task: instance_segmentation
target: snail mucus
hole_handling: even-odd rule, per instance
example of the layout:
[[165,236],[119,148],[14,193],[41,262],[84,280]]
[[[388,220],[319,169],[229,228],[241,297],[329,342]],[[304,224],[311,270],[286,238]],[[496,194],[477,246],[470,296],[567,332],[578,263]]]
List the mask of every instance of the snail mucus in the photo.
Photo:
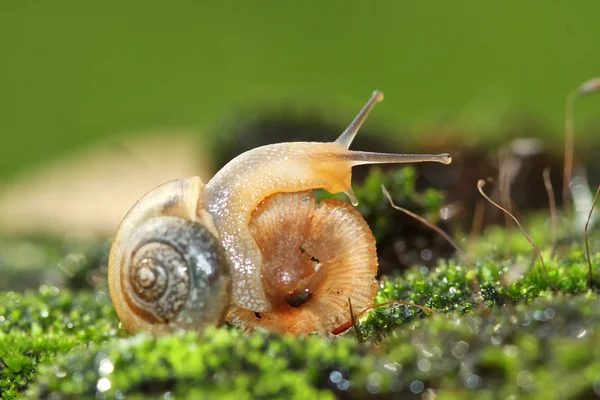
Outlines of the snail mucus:
[[[298,142],[272,144],[252,149],[231,160],[205,185],[198,176],[175,180],[164,184],[145,195],[133,206],[119,226],[110,252],[108,277],[111,297],[122,324],[132,334],[142,331],[156,334],[181,330],[200,330],[209,325],[219,325],[226,321],[248,331],[256,328],[296,335],[316,333],[328,336],[349,318],[347,305],[349,297],[357,313],[372,304],[377,290],[376,279],[378,264],[375,241],[370,229],[355,207],[358,203],[351,188],[351,167],[364,164],[426,162],[451,163],[450,155],[408,155],[366,152],[349,150],[349,146],[373,106],[384,98],[377,90],[349,126],[334,143]],[[334,198],[316,202],[314,189],[323,189],[331,193],[345,192],[352,204]]]

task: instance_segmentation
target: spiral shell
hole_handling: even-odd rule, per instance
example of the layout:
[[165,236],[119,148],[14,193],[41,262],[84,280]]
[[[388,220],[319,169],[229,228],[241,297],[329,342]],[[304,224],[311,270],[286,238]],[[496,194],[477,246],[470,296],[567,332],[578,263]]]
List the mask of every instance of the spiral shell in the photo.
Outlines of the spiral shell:
[[174,181],[162,186],[140,201],[140,207],[123,221],[122,225],[128,237],[121,237],[122,229],[118,232],[109,262],[110,290],[117,312],[125,328],[132,333],[142,330],[155,333],[179,330],[198,330],[208,325],[221,325],[230,303],[231,281],[227,261],[222,247],[215,236],[197,215],[198,208],[190,206],[198,202],[201,185],[200,180],[191,179]]

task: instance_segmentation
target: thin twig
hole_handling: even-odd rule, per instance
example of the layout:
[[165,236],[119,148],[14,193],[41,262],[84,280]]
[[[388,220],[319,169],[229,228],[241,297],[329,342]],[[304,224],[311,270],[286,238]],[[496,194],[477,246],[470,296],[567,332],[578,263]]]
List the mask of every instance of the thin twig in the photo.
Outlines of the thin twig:
[[482,229],[485,212],[485,205],[482,199],[478,199],[475,205],[475,209],[474,211],[471,229],[469,236],[469,242],[473,242],[476,237],[480,235]]
[[573,166],[573,145],[574,139],[573,114],[574,102],[577,97],[578,92],[574,91],[569,94],[566,99],[565,114],[565,140],[563,182],[563,206],[564,214],[568,219],[570,212],[570,198],[569,191]]
[[567,96],[566,100],[565,123],[565,148],[564,165],[563,188],[563,204],[565,216],[569,217],[570,205],[569,191],[573,166],[574,136],[574,124],[573,120],[574,108],[574,102],[578,97],[590,94],[600,90],[600,78],[597,77],[589,79],[584,82],[576,89]]
[[[513,157],[507,155],[505,151],[500,150],[498,153],[499,168],[498,175],[498,186],[501,203],[511,212],[513,212],[511,194],[511,185],[513,180],[516,176],[520,168],[520,162],[516,161]],[[505,213],[504,217],[505,225],[505,229],[508,237],[511,237],[513,228],[510,218]],[[505,258],[511,258],[511,253],[512,249],[507,245]]]
[[552,230],[552,239],[551,256],[553,256],[555,251],[557,239],[557,216],[556,203],[552,183],[550,179],[550,168],[546,167],[543,171],[543,178],[548,197],[551,216]]
[[350,314],[352,325],[354,328],[358,343],[362,343],[362,338],[358,329],[356,321],[356,318],[354,314],[352,305],[350,297],[348,297],[348,302]]
[[[422,306],[398,300],[393,300],[381,303],[372,305],[367,307],[357,314],[354,318],[338,327],[331,332],[334,336],[342,333],[354,326],[356,330],[357,323],[355,322],[365,313],[370,310],[387,305],[398,304],[414,307],[421,309],[429,314],[434,313],[444,316],[444,314],[429,308],[425,306]],[[348,304],[351,304],[350,300]],[[353,314],[353,312],[350,313]]]
[[541,252],[537,246],[524,230],[520,223],[514,215],[504,208],[495,202],[489,197],[484,193],[483,188],[485,185],[485,180],[480,179],[477,184],[478,191],[480,192],[483,197],[496,207],[501,210],[505,213],[510,216],[517,225],[521,231],[523,235],[529,242],[535,250],[541,263],[544,272],[548,281],[552,287],[556,292],[560,293],[560,290],[556,287],[554,283],[550,278],[545,265]]
[[426,219],[406,209],[396,205],[393,201],[390,194],[382,183],[382,191],[385,197],[386,197],[392,208],[401,211],[424,224],[439,234],[454,247],[457,252],[464,258],[468,268],[472,274],[472,283],[480,307],[484,308],[479,282],[477,280],[475,270],[469,256],[462,250],[448,234],[439,227],[426,220]]
[[589,278],[588,285],[591,290],[593,283],[592,266],[590,253],[589,249],[588,238],[588,228],[594,208],[597,201],[600,190],[600,184],[594,196],[594,199],[586,223],[584,233],[585,231],[585,244],[586,248],[587,258],[589,269]]
[[359,318],[367,311],[376,308],[384,306],[389,305],[399,304],[418,308],[428,313],[435,313],[443,316],[444,314],[441,313],[425,306],[422,306],[411,303],[398,300],[392,300],[385,302],[381,303],[372,305],[366,308],[359,313],[358,313],[356,317]]

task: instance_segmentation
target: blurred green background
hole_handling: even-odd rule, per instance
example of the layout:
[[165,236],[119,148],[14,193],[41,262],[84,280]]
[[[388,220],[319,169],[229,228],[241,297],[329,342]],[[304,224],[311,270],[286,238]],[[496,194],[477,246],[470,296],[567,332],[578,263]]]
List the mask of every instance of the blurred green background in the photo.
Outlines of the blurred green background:
[[[480,135],[496,130],[503,117],[515,111],[541,119],[554,133],[550,140],[561,141],[565,95],[586,79],[600,75],[600,55],[598,51],[600,3],[596,0],[562,1],[535,0],[485,1],[322,1],[200,2],[118,1],[84,2],[71,0],[47,1],[0,1],[0,181],[27,167],[35,166],[103,138],[118,137],[125,132],[161,128],[181,128],[205,133],[230,111],[249,104],[289,102],[342,110],[349,121],[375,88],[384,91],[386,100],[370,118],[395,126],[408,128],[412,134],[434,121],[445,121]],[[576,122],[581,127],[599,116],[599,98],[578,104]]]

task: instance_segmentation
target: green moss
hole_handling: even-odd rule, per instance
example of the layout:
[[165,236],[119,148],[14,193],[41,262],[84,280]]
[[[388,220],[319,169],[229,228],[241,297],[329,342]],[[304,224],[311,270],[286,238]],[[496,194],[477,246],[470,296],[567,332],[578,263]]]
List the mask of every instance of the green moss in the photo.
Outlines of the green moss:
[[[402,276],[381,281],[375,304],[396,300],[400,300],[428,307],[443,313],[457,311],[460,315],[479,307],[479,305],[467,265],[450,260],[442,262],[432,270],[422,267],[412,269]],[[497,261],[490,257],[477,261],[475,274],[480,285],[483,303],[486,308],[499,307],[522,302],[526,303],[541,296],[546,297],[552,294],[553,288],[545,276],[540,262],[535,262],[523,277],[508,285],[502,283],[514,266],[512,261]],[[588,277],[588,265],[581,262],[573,263],[567,266],[560,259],[552,258],[545,263],[549,276],[562,293],[583,294],[587,293]],[[422,310],[405,306],[399,306],[394,308],[380,308],[371,313],[362,327],[365,336],[371,336],[391,327],[400,325],[423,314]],[[530,262],[532,257],[524,257],[523,262]],[[580,249],[574,248],[572,252],[579,253]],[[562,256],[563,261],[570,257]],[[521,259],[521,255],[517,255],[516,259]]]
[[14,397],[33,380],[38,364],[48,363],[52,361],[56,354],[61,354],[82,343],[99,342],[124,332],[117,330],[118,320],[106,292],[101,291],[73,294],[69,292],[62,292],[54,287],[42,286],[39,291],[22,294],[11,292],[0,294],[0,389],[4,398]]
[[200,393],[242,398],[330,398],[344,394],[353,398],[362,398],[370,394],[396,396],[409,396],[433,390],[441,399],[447,396],[486,398],[491,394],[544,398],[584,396],[593,393],[595,382],[600,381],[600,309],[595,296],[540,298],[530,304],[491,309],[488,315],[477,313],[464,316],[455,313],[418,320],[395,330],[379,343],[359,345],[351,335],[332,343],[317,336],[305,338],[280,337],[260,332],[248,335],[234,329],[209,329],[201,334],[184,334],[154,338],[142,335],[127,339],[110,339],[105,343],[80,346],[68,354],[58,356],[53,363],[42,368],[36,383],[28,393],[33,397],[44,397],[51,393],[57,398],[77,398],[84,396],[116,397],[126,395],[133,398],[162,397],[167,393],[178,398],[191,398]]

